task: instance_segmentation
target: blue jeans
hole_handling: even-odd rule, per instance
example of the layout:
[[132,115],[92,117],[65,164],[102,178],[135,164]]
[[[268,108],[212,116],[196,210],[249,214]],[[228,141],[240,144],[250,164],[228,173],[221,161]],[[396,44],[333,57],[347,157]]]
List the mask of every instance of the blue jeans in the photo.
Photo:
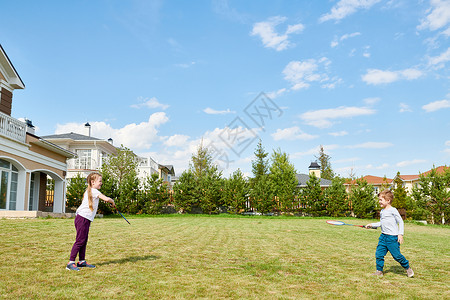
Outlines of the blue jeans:
[[375,255],[376,257],[376,269],[379,271],[383,271],[384,265],[384,258],[388,251],[390,252],[392,256],[403,268],[408,269],[409,267],[409,262],[400,252],[400,244],[398,241],[398,236],[391,235],[381,234],[379,240]]

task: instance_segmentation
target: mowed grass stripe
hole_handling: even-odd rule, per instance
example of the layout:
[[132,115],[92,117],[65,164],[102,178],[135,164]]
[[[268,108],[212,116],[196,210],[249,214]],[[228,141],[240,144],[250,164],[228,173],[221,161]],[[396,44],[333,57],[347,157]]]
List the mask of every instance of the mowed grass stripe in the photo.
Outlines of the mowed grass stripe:
[[[325,223],[325,219],[204,216],[175,216],[171,217],[130,217],[131,226],[119,218],[96,219],[92,224],[87,251],[88,261],[99,266],[94,270],[82,270],[78,272],[70,272],[64,269],[75,237],[73,219],[0,220],[0,255],[6,263],[0,264],[0,298],[160,298],[183,299],[205,298],[212,299],[230,298],[241,299],[357,298],[418,298],[422,299],[449,298],[449,227],[406,225],[406,242],[402,247],[402,252],[411,262],[417,275],[414,279],[407,278],[403,270],[388,253],[385,266],[386,274],[382,279],[369,276],[374,270],[374,257],[379,231],[347,226],[333,226]],[[367,224],[369,220],[350,220],[355,223]]]

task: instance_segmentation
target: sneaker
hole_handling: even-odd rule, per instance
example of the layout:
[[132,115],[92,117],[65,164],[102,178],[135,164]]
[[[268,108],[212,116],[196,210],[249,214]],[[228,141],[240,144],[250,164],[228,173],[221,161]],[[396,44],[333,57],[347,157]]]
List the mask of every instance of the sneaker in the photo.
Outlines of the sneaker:
[[76,271],[80,271],[80,269],[74,264],[76,263],[69,263],[68,265],[67,263],[66,269],[69,270]]
[[370,275],[374,276],[381,277],[383,276],[383,272],[378,270],[376,271],[372,274]]
[[414,276],[414,272],[412,268],[411,267],[406,270],[408,278],[409,277],[410,278]]
[[84,262],[78,262],[77,265],[78,268],[86,267],[87,268],[95,268],[95,265],[88,264],[85,260]]

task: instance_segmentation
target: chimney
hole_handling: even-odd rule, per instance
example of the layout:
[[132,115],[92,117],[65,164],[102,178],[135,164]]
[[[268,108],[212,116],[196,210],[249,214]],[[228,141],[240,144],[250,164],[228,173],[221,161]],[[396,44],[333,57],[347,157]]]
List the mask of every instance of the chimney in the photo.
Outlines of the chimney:
[[113,145],[113,140],[114,139],[110,138],[107,140],[108,142],[109,143],[112,145]]
[[33,126],[32,121],[28,119],[25,119],[25,121],[27,128],[26,127],[26,132],[34,135],[35,133],[35,126]]
[[319,178],[321,177],[321,167],[316,161],[311,163],[309,167],[309,175],[315,174],[316,177]]
[[85,129],[87,130],[87,134],[90,138],[91,134],[91,126],[88,122],[84,125],[85,127]]

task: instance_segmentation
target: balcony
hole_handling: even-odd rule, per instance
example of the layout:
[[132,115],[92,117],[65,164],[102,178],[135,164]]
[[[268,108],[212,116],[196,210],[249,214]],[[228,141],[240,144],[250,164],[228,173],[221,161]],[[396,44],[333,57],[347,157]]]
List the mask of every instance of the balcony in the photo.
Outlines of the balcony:
[[12,117],[1,112],[0,113],[0,136],[3,136],[17,142],[25,143],[26,141],[26,135],[27,127],[25,123],[18,120]]

